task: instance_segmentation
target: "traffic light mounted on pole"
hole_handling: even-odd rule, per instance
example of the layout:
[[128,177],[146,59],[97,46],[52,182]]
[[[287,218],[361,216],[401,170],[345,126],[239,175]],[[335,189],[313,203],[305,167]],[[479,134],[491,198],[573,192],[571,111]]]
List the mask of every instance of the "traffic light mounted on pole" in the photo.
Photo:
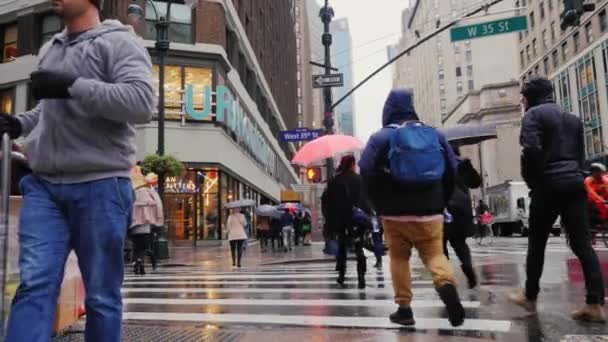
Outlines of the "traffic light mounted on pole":
[[320,167],[311,167],[306,169],[306,177],[309,183],[314,183],[312,184],[320,183],[322,180],[322,171]]
[[561,26],[562,31],[571,26],[579,26],[582,15],[586,12],[591,12],[595,10],[595,3],[586,3],[585,0],[564,0],[564,10],[560,16],[561,18]]

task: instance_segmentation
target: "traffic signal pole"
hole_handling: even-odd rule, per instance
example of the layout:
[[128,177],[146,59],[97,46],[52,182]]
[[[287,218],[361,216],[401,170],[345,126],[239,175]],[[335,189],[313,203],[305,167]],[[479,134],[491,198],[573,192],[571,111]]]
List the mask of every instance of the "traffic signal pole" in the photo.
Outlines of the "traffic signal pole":
[[[324,32],[321,39],[325,49],[325,59],[324,61],[325,75],[331,75],[332,70],[330,48],[332,44],[332,36],[330,32],[330,24],[334,16],[333,8],[329,6],[329,0],[325,0],[325,6],[320,11],[320,17],[324,25]],[[333,117],[332,96],[332,91],[330,86],[326,86],[323,88],[324,102],[324,116],[323,123],[325,128],[326,134],[333,134],[334,121]],[[333,158],[328,158],[326,162],[327,170],[326,177],[328,181],[333,177]]]

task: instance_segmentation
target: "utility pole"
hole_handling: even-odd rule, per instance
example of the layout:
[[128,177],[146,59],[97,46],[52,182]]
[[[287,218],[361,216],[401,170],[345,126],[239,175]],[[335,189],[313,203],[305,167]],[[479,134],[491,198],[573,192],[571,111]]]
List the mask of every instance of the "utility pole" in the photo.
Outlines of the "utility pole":
[[[329,0],[325,0],[325,6],[320,11],[319,15],[324,25],[324,32],[321,39],[325,49],[325,62],[324,60],[325,75],[331,75],[332,70],[331,65],[331,61],[330,48],[332,44],[332,36],[330,32],[330,24],[334,16],[333,8],[329,6]],[[327,134],[333,134],[333,128],[334,124],[332,102],[332,91],[330,85],[323,88],[324,102],[324,116],[323,123]],[[329,181],[333,176],[333,158],[328,158],[326,162],[327,170],[327,180]]]

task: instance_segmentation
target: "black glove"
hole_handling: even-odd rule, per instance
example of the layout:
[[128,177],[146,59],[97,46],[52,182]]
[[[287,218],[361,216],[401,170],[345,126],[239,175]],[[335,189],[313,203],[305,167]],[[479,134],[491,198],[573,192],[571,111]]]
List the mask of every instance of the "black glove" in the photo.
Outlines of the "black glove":
[[0,134],[8,133],[11,138],[15,139],[21,136],[22,131],[22,127],[20,122],[15,116],[8,114],[4,113],[0,113]]
[[30,76],[32,82],[31,87],[32,94],[36,100],[45,99],[60,99],[71,98],[68,90],[74,83],[78,77],[64,72],[45,70],[40,70],[32,73]]

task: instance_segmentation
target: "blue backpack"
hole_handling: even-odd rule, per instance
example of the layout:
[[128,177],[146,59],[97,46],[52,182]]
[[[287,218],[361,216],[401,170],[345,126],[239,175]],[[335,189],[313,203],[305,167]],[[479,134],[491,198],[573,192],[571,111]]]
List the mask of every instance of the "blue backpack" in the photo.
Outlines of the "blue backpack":
[[409,122],[402,125],[391,125],[388,127],[396,129],[390,140],[390,147],[388,156],[390,171],[393,178],[400,183],[410,185],[422,185],[432,183],[441,180],[445,172],[445,167],[444,150],[440,142],[439,133],[433,128],[425,125],[419,122]]

